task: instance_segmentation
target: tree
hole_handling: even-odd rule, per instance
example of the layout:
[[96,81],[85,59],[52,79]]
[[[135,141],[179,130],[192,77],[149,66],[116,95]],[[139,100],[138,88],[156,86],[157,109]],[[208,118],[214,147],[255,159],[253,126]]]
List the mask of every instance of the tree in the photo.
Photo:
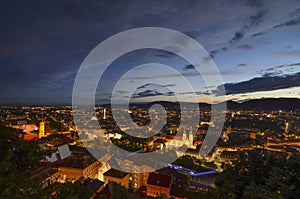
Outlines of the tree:
[[65,184],[56,184],[52,187],[51,192],[55,192],[55,195],[50,196],[49,198],[52,199],[87,199],[91,197],[90,191],[88,188],[83,186],[80,181],[76,181],[75,183],[71,183],[69,182]]
[[259,199],[291,198],[300,198],[300,175],[298,171],[300,167],[300,162],[299,158],[292,156],[287,157],[278,155],[271,155],[260,149],[256,149],[254,150],[240,153],[239,159],[233,162],[232,166],[228,165],[215,181],[215,188],[213,191],[215,198],[243,198],[250,199],[255,198]]
[[0,123],[0,198],[40,198],[41,187],[40,185],[41,181],[31,179],[31,171],[36,168],[40,161],[47,152],[42,150],[38,145],[36,141],[25,141],[19,137],[19,132]]

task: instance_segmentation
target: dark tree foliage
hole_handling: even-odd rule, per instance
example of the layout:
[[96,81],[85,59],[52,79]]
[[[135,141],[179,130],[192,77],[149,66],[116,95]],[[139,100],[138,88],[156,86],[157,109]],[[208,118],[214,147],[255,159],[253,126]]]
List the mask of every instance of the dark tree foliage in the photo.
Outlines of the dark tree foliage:
[[42,159],[47,155],[49,155],[49,151],[43,151],[36,141],[26,141],[19,137],[19,132],[0,123],[0,198],[6,199],[7,198],[21,199],[25,198],[44,199],[48,198],[59,199],[85,199],[89,194],[89,190],[82,186],[80,186],[80,182],[61,184],[55,184],[52,186],[45,189],[41,188],[42,179],[32,178],[33,172],[37,167]]
[[300,157],[290,156],[271,155],[262,150],[253,150],[245,153],[241,153],[239,159],[234,162],[232,166],[227,166],[225,169],[215,181],[215,185],[216,187],[213,192],[215,198],[224,198],[233,199],[237,198],[256,199],[285,199],[300,198],[300,176],[299,172],[300,164]]
[[39,163],[39,161],[45,156],[46,152],[41,150],[36,141],[25,141],[19,137],[19,132],[4,125],[0,123],[0,198],[39,198],[40,194],[40,181],[31,179],[31,172]]
[[173,164],[180,166],[182,166],[191,169],[196,172],[203,172],[211,170],[210,168],[203,167],[202,164],[203,164],[202,161],[194,157],[188,155],[184,155],[184,156],[179,157]]
[[67,182],[69,183],[61,184],[57,183],[52,185],[45,190],[44,195],[45,197],[46,195],[48,199],[88,199],[92,196],[91,191],[88,187],[84,187],[80,181],[76,181],[75,183]]

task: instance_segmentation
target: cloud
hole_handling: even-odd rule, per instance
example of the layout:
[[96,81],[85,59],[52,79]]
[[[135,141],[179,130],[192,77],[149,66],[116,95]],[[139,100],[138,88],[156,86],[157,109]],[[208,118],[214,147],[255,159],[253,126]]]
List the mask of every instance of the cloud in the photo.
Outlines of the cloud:
[[252,50],[255,48],[253,46],[249,44],[247,44],[239,46],[240,49],[248,50]]
[[163,96],[174,96],[174,93],[172,91],[166,92],[168,93],[163,93],[156,90],[147,90],[140,92],[133,95],[133,98],[141,98],[148,97]]
[[151,83],[147,83],[143,85],[138,87],[137,90],[146,88],[151,87],[155,86],[154,87],[160,86],[158,87],[172,87],[176,86],[176,84],[172,84],[158,85]]
[[177,85],[175,84],[167,84],[162,86],[166,87],[173,87]]
[[[8,90],[2,98],[10,102],[27,98],[37,102],[36,93],[42,98],[50,101],[61,96],[71,95],[74,75],[87,54],[100,42],[113,35],[128,29],[149,26],[156,26],[168,28],[183,32],[200,42],[204,47],[210,51],[210,57],[206,57],[203,61],[207,61],[232,47],[228,44],[228,40],[238,41],[250,35],[257,36],[262,32],[270,33],[264,30],[286,21],[288,25],[294,25],[296,21],[288,22],[292,19],[297,19],[299,10],[295,3],[250,0],[238,1],[233,4],[227,1],[198,1],[194,2],[177,0],[173,1],[128,1],[118,0],[114,1],[104,0],[92,0],[88,2],[81,0],[57,0],[33,1],[29,0],[16,3],[12,1],[5,1],[1,6],[0,19],[2,25],[0,42],[1,66],[1,72],[0,85]],[[104,78],[103,83],[104,87],[109,87],[120,73],[132,63],[136,63],[133,59],[144,59],[136,56],[131,59],[125,60],[123,65]],[[166,51],[161,52],[157,51],[155,59],[167,63],[175,55]],[[175,76],[154,75],[148,79],[165,78],[172,78]],[[199,76],[192,70],[186,70],[186,76]],[[294,56],[299,54],[295,52],[285,52],[285,55]],[[220,65],[222,71],[228,71],[225,63],[225,67]],[[245,73],[252,72],[250,66]],[[145,79],[142,77],[137,75],[136,79]],[[285,32],[282,38],[289,35]],[[242,78],[248,78],[245,74]],[[214,52],[214,48],[219,50]]]
[[290,49],[294,46],[291,45],[289,45],[284,48],[289,49]]
[[155,56],[163,58],[167,58],[167,59],[171,58],[175,56],[176,55],[168,51],[160,51],[156,53],[155,52]]
[[250,16],[250,24],[246,27],[248,28],[252,28],[252,27],[257,25],[263,21],[264,17],[267,13],[267,11],[265,10],[258,10],[255,15]]
[[263,35],[267,34],[265,33],[267,32],[259,32],[252,34],[251,37],[257,37]]
[[287,21],[283,23],[276,25],[273,27],[274,29],[286,27],[295,26],[300,25],[300,17],[298,17],[292,20]]
[[230,43],[233,43],[242,39],[245,35],[245,33],[258,25],[263,21],[268,11],[264,9],[262,9],[262,2],[256,2],[252,1],[249,3],[248,1],[248,4],[252,7],[259,8],[254,15],[251,15],[248,19],[249,22],[244,25],[240,30],[238,30],[230,41]]
[[248,66],[244,63],[240,63],[242,64],[238,64],[237,66],[241,67],[245,67]]
[[117,90],[119,91],[115,91],[115,92],[123,95],[129,93],[127,91],[123,91]]
[[[237,94],[254,92],[263,91],[269,91],[288,88],[300,86],[300,71],[299,73],[289,74],[291,75],[271,76],[266,76],[258,77],[251,79],[250,80],[236,83],[230,83],[224,84],[225,90],[226,90],[226,94]],[[219,95],[219,86],[213,93],[216,95]]]
[[215,57],[219,51],[220,50],[214,50],[210,52],[209,54],[212,58],[216,58]]
[[207,63],[211,61],[212,59],[213,61],[213,57],[209,55],[207,56],[202,59],[202,63]]
[[234,36],[230,41],[231,43],[237,41],[241,40],[244,36],[244,30],[239,30],[241,31],[236,32]]
[[193,30],[189,31],[185,31],[184,33],[190,37],[194,39],[197,39],[201,34],[199,33],[201,32],[196,30]]
[[281,55],[288,56],[300,56],[300,50],[295,50],[293,51],[284,51],[280,52]]
[[191,64],[186,65],[183,69],[184,70],[188,70],[195,69],[195,66]]
[[227,47],[223,47],[222,49],[223,51],[227,51],[229,49]]
[[207,90],[206,91],[202,91],[190,92],[186,92],[178,93],[181,95],[188,95],[192,94],[197,95],[211,95],[211,91]]
[[148,97],[165,96],[174,96],[175,94],[168,88],[176,86],[176,84],[166,84],[162,85],[154,83],[148,83],[141,86],[139,86],[136,90],[134,94],[133,92],[132,98],[136,98],[134,99]]
[[246,4],[251,7],[256,8],[262,8],[263,4],[263,1],[261,0],[247,0],[247,3]]
[[300,15],[300,8],[297,8],[295,11],[290,14],[291,17],[295,17]]
[[299,69],[300,63],[291,63],[293,64],[288,64],[280,65],[265,69],[258,71],[258,75],[259,74],[263,76],[274,76],[280,74],[286,74],[295,73],[299,71]]

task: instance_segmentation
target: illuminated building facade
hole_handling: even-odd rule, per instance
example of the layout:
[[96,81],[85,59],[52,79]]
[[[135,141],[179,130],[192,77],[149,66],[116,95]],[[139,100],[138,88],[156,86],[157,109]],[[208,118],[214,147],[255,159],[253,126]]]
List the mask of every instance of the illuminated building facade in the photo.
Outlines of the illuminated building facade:
[[48,135],[48,123],[43,120],[42,120],[39,125],[39,138],[40,138],[44,137]]

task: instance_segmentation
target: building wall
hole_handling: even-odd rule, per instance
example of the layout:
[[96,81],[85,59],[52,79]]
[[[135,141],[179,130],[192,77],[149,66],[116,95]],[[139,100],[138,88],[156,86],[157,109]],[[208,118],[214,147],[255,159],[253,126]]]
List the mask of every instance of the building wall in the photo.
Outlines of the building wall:
[[95,162],[91,164],[87,167],[83,169],[78,168],[66,167],[59,167],[58,169],[59,179],[61,182],[65,182],[67,179],[72,182],[77,180],[82,177],[95,179],[96,178],[98,177],[98,169],[100,168],[101,164],[99,161],[95,161]]
[[83,171],[82,169],[67,167],[59,167],[58,169],[59,181],[62,182],[62,183],[68,181],[66,180],[73,182],[77,180],[83,176]]
[[55,183],[56,181],[57,183],[58,178],[58,174],[57,172],[53,174],[44,180],[43,179],[42,185],[42,189],[43,189],[49,186],[50,185]]
[[149,177],[149,172],[155,170],[155,169],[150,167],[146,165],[134,165],[133,163],[132,168],[132,186],[135,188],[139,188],[144,185],[146,186],[147,185],[148,175]]
[[132,176],[132,184],[134,188],[139,188],[144,185],[147,185],[147,181],[148,179],[149,173],[133,173]]
[[101,166],[101,163],[98,161],[96,161],[90,165],[83,170],[83,176],[86,178],[91,178],[93,179],[98,178],[98,171]]
[[19,124],[15,125],[10,125],[11,127],[17,129],[25,131],[27,133],[29,133],[37,129],[37,126],[33,124]]
[[147,188],[147,195],[149,196],[156,197],[162,195],[166,195],[169,199],[170,195],[170,188],[160,187],[161,186],[149,185],[148,183]]
[[113,182],[114,182],[123,186],[127,188],[128,190],[129,186],[129,174],[128,174],[123,178],[117,178],[109,176],[104,176],[104,180],[106,183]]

